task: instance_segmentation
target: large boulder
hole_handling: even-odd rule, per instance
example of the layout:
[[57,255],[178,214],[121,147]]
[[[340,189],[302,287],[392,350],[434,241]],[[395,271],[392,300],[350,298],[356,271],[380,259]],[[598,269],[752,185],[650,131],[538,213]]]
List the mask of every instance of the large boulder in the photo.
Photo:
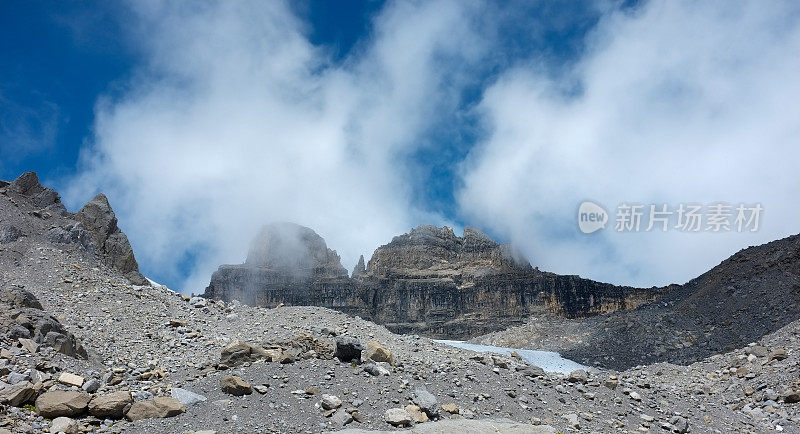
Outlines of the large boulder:
[[361,362],[361,354],[363,347],[359,340],[353,337],[337,337],[334,356],[343,362],[349,362],[353,361],[357,362]]
[[92,398],[88,405],[88,410],[90,414],[99,418],[113,418],[117,419],[123,417],[126,406],[133,403],[131,392],[126,391],[120,391],[101,395],[97,395]]
[[252,386],[240,378],[235,376],[228,375],[221,378],[220,381],[221,390],[225,393],[235,396],[239,396],[248,395],[252,394]]
[[38,414],[46,418],[54,418],[62,416],[69,417],[85,413],[92,396],[84,392],[56,390],[44,393],[37,398],[35,404]]
[[220,363],[230,366],[234,366],[242,363],[254,361],[260,359],[267,359],[270,357],[266,350],[260,346],[237,340],[234,340],[232,343],[223,348],[221,352]]
[[437,398],[423,386],[422,386],[415,389],[413,394],[412,401],[422,410],[431,417],[434,417],[438,413],[439,407]]
[[36,391],[33,384],[27,381],[23,381],[12,385],[7,385],[0,389],[0,404],[5,404],[17,407],[22,405],[28,402],[34,398],[36,394]]
[[170,397],[157,397],[151,400],[136,402],[132,404],[130,408],[125,415],[131,421],[154,418],[164,418],[176,416],[186,411],[186,407],[178,401]]
[[384,362],[394,366],[395,362],[394,358],[391,352],[381,346],[378,342],[374,341],[368,342],[366,351],[364,353],[364,358],[376,362]]
[[118,226],[118,221],[112,208],[106,196],[101,193],[96,196],[79,211],[76,216],[90,234],[95,247],[95,252],[110,266],[118,270],[134,284],[141,285],[148,285],[149,283],[140,273],[134,254],[127,237]]
[[7,244],[15,241],[22,237],[22,232],[16,227],[12,225],[7,225],[0,228],[0,244]]

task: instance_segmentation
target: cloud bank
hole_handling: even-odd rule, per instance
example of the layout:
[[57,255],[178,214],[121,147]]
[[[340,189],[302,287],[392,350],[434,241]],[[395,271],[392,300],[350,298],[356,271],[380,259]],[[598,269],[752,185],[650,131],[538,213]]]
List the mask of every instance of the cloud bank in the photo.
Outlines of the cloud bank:
[[304,25],[283,2],[219,2],[203,5],[149,2],[131,4],[136,24],[132,35],[147,62],[131,81],[123,97],[98,102],[94,145],[85,151],[85,171],[71,183],[69,201],[78,204],[96,190],[106,190],[145,270],[174,280],[188,263],[194,263],[182,289],[200,293],[219,263],[243,261],[249,242],[261,225],[274,221],[291,221],[314,228],[342,255],[344,265],[350,269],[361,253],[369,256],[378,244],[424,220],[444,224],[448,218],[414,206],[404,161],[417,147],[415,140],[435,121],[437,112],[454,111],[460,71],[479,59],[483,45],[478,35],[468,31],[471,11],[453,2],[389,5],[375,20],[375,34],[343,62],[332,64],[325,50],[309,43]]
[[[798,232],[800,183],[794,163],[800,158],[800,57],[800,29],[797,5],[787,3],[654,1],[634,10],[607,12],[587,38],[586,53],[565,77],[548,78],[531,63],[506,72],[485,93],[479,108],[492,129],[488,138],[474,148],[464,167],[464,187],[459,197],[463,211],[474,220],[504,233],[519,244],[541,267],[563,273],[577,273],[601,280],[646,286],[685,281],[696,276],[739,249]],[[758,233],[682,233],[677,231],[642,233],[615,233],[612,226],[591,236],[578,232],[576,222],[577,206],[586,199],[604,204],[613,217],[620,203],[669,204],[674,211],[680,203],[761,203],[765,210]]]
[[[475,225],[515,242],[541,268],[623,283],[650,284],[686,280],[741,247],[798,231],[800,181],[795,171],[800,101],[798,8],[790,3],[709,3],[649,2],[631,11],[609,6],[584,39],[581,54],[556,75],[538,52],[512,54],[502,35],[514,12],[475,2],[389,2],[372,21],[370,33],[341,61],[309,42],[308,27],[284,2],[222,2],[205,4],[132,2],[130,39],[145,60],[119,95],[98,101],[92,145],[84,150],[81,174],[69,182],[67,201],[77,207],[97,191],[107,192],[146,274],[181,283],[179,290],[200,292],[219,263],[243,262],[249,242],[262,223],[290,220],[316,229],[351,269],[357,258],[419,223]],[[605,230],[589,236],[578,233],[575,214],[580,201],[590,199],[614,208],[620,202],[761,202],[766,210],[761,232],[753,234],[615,234]],[[426,187],[415,155],[449,151],[446,144],[428,140],[445,128],[483,129],[466,158],[447,162],[456,176],[456,215],[445,214],[415,199],[415,192]],[[540,22],[513,19],[517,34],[544,38]]]

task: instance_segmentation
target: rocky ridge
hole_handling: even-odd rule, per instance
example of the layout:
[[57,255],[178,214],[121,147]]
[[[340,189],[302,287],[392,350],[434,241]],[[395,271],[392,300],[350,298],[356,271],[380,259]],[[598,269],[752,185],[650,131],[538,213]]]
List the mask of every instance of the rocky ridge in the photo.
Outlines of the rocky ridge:
[[[466,227],[463,238],[456,236],[451,228],[422,225],[378,248],[366,266],[360,260],[350,278],[346,275],[337,255],[328,249],[322,238],[308,228],[302,228],[302,235],[289,242],[284,225],[269,225],[264,228],[254,242],[244,265],[222,265],[212,276],[211,281],[203,296],[228,301],[237,300],[250,305],[273,307],[281,305],[309,305],[327,307],[379,323],[398,333],[419,333],[430,337],[451,338],[466,338],[524,323],[529,316],[552,313],[568,317],[582,317],[632,308],[660,297],[665,289],[637,289],[596,282],[575,276],[563,276],[536,270],[511,246],[497,243],[476,229]],[[281,246],[292,245],[292,263],[303,263],[301,267],[274,266],[275,258],[282,257]],[[281,244],[269,241],[274,239],[285,239]],[[296,260],[296,251],[305,256]]]

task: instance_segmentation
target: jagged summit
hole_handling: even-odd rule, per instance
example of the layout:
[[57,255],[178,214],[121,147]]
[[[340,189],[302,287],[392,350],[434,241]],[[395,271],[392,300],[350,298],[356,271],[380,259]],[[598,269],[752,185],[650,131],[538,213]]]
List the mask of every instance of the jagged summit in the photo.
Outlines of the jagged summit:
[[[135,285],[149,285],[148,281],[141,274],[128,239],[118,226],[117,218],[105,195],[99,194],[90,201],[77,213],[70,213],[63,204],[58,193],[42,185],[35,172],[25,172],[12,182],[0,181],[2,193],[8,195],[18,209],[26,209],[33,216],[45,221],[50,225],[43,237],[52,243],[63,245],[74,244],[91,257],[96,257],[109,266],[119,271]],[[4,244],[12,242],[35,231],[25,219],[7,217],[0,227],[0,241]]]
[[45,211],[58,215],[66,215],[67,211],[60,199],[60,195],[55,191],[40,184],[37,174],[34,172],[25,172],[7,186],[10,191],[26,197],[37,207]]
[[262,228],[251,245],[245,264],[251,267],[261,267],[292,274],[305,278],[313,276],[329,276],[334,277],[347,276],[347,270],[342,266],[339,255],[335,251],[328,248],[324,239],[311,229],[294,223],[282,222],[266,225]]
[[355,278],[360,276],[364,274],[366,270],[365,262],[364,257],[363,255],[360,255],[359,259],[352,272],[351,277]]
[[375,276],[394,274],[436,275],[456,273],[471,275],[531,269],[529,262],[510,245],[497,243],[484,233],[472,227],[465,228],[463,237],[457,237],[449,226],[439,227],[429,225],[421,225],[407,233],[394,237],[391,242],[378,248],[370,259],[366,274]]
[[90,233],[94,246],[95,252],[110,265],[118,270],[129,279],[132,283],[140,285],[148,285],[147,281],[139,271],[137,262],[127,237],[118,226],[118,220],[106,196],[100,193],[90,201],[77,213],[76,217]]

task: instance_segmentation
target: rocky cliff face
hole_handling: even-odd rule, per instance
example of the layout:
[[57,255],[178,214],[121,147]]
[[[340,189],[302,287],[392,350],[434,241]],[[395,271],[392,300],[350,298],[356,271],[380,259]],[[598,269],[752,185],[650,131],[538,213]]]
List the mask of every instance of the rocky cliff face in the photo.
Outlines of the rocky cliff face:
[[[34,209],[28,214],[39,219],[52,222],[51,227],[42,236],[52,244],[76,244],[88,255],[100,259],[107,265],[122,273],[135,285],[149,285],[148,281],[140,274],[134,254],[127,237],[118,226],[116,217],[105,195],[99,194],[85,205],[78,213],[71,213],[66,210],[57,192],[40,184],[37,174],[33,172],[25,172],[12,182],[0,181],[0,194],[7,195],[14,206],[18,208],[24,207]],[[0,223],[0,244],[8,244],[22,237],[31,235],[31,228],[14,226],[13,221],[23,221],[18,218],[12,219],[8,217]]]
[[91,200],[77,213],[76,217],[90,233],[94,246],[95,253],[99,254],[104,261],[127,277],[133,283],[139,285],[145,285],[149,284],[139,271],[137,262],[127,237],[120,229],[117,224],[117,218],[105,195],[101,193]]
[[[451,228],[423,225],[377,249],[366,267],[360,261],[351,277],[347,277],[337,255],[328,249],[321,237],[306,228],[269,225],[256,238],[245,265],[222,265],[214,274],[204,296],[228,301],[235,300],[254,305],[272,307],[282,304],[325,306],[383,324],[393,331],[417,333],[436,337],[465,338],[520,324],[530,315],[550,312],[569,317],[579,317],[632,308],[661,296],[660,292],[600,283],[574,276],[562,276],[536,270],[510,246],[497,243],[478,230],[466,228],[463,237],[456,236]],[[290,246],[288,258],[279,250],[284,246]]]

